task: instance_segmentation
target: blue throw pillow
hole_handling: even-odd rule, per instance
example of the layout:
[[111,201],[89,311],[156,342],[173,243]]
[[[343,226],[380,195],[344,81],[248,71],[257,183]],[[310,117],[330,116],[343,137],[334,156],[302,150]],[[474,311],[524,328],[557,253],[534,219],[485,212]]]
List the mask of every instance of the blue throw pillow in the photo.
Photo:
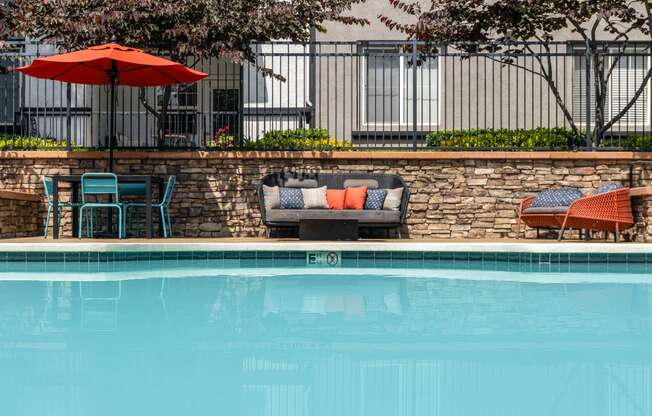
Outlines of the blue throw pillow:
[[280,209],[303,209],[304,207],[303,194],[301,188],[290,188],[280,187],[279,191]]
[[579,189],[567,187],[566,188],[550,189],[536,194],[535,198],[531,206],[532,208],[555,207],[566,207],[571,205],[575,201],[584,196]]
[[612,191],[623,188],[623,184],[616,182],[610,182],[601,186],[592,192],[593,195],[596,195]]
[[387,190],[375,189],[368,189],[364,209],[369,210],[379,210],[383,209],[384,202],[387,194]]

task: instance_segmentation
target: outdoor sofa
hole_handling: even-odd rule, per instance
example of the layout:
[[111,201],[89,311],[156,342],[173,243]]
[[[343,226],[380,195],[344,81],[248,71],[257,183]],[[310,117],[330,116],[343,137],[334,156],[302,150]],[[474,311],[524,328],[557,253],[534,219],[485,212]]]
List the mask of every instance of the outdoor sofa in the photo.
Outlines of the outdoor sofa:
[[617,242],[620,232],[634,225],[629,188],[620,188],[607,192],[585,196],[574,201],[568,206],[532,208],[536,196],[532,195],[523,200],[520,205],[517,226],[520,234],[521,222],[535,229],[544,228],[560,228],[558,240],[563,238],[564,230],[569,229],[613,232]]
[[[395,230],[396,234],[400,239],[400,228],[405,221],[410,193],[408,187],[402,178],[397,175],[389,174],[357,173],[291,173],[284,172],[265,175],[260,182],[257,191],[259,203],[261,208],[262,222],[267,228],[268,238],[274,229],[293,228],[297,230],[303,220],[322,221],[327,222],[331,220],[348,221],[356,222],[361,229],[386,229],[389,236],[389,230]],[[263,185],[270,187],[301,188],[316,188],[325,186],[329,189],[342,189],[366,186],[369,189],[390,189],[403,188],[398,210],[338,209],[285,209],[266,207]]]

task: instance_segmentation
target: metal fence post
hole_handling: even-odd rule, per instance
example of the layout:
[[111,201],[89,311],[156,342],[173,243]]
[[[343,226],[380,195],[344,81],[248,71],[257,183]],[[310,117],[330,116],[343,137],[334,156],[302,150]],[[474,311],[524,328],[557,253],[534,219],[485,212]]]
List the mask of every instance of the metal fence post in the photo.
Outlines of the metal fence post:
[[[317,49],[315,39],[315,29],[311,27],[310,33],[310,37],[308,53],[308,96],[310,111],[309,118],[306,128],[314,128],[316,125],[316,115],[315,111],[316,103],[316,61]],[[305,44],[304,46],[304,52],[305,50]]]
[[244,67],[245,63],[241,63],[239,66],[239,92],[238,115],[238,148],[241,149],[244,147]]
[[585,113],[586,114],[585,121],[585,145],[592,148],[594,144],[592,143],[591,136],[592,111],[591,98],[592,81],[591,72],[593,54],[591,41],[587,39],[585,43],[585,57],[586,61],[585,70],[585,82],[586,86],[585,91],[585,98],[586,102]]
[[71,128],[71,84],[67,82],[66,91],[66,146],[68,151],[72,151]]
[[412,130],[413,150],[417,150],[417,142],[418,138],[417,133],[417,71],[417,40],[413,38],[412,47],[412,112]]

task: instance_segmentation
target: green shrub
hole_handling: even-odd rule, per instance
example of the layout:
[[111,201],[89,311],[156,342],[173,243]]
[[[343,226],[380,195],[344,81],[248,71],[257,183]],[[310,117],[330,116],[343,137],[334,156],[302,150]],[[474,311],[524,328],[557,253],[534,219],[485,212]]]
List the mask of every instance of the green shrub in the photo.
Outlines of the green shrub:
[[645,136],[632,136],[614,137],[606,138],[602,140],[601,147],[606,148],[614,148],[619,149],[623,148],[629,150],[645,150],[647,151],[652,150],[652,136],[647,135]]
[[571,130],[560,128],[538,128],[529,130],[519,129],[514,130],[502,129],[495,129],[446,130],[429,133],[426,138],[428,146],[433,147],[456,148],[498,148],[531,149],[544,148],[558,150],[567,150],[572,149],[580,145],[580,141]]
[[326,129],[305,129],[282,130],[272,130],[267,132],[257,140],[245,140],[245,148],[252,150],[299,150],[315,148],[341,149],[350,148],[351,144],[343,140],[338,140],[331,137]]
[[[67,145],[66,141],[59,141],[54,139],[24,136],[18,136],[2,135],[0,138],[0,149],[14,148],[15,149],[40,150],[47,150],[48,148],[65,148]],[[73,145],[75,148],[79,146]],[[58,150],[60,149],[53,149]]]

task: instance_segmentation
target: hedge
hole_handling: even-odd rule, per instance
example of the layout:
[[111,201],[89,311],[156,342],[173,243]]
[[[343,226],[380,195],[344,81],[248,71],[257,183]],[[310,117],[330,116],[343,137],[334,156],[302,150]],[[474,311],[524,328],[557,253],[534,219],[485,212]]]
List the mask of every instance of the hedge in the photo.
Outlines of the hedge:
[[621,137],[616,137],[605,139],[603,140],[602,147],[609,148],[616,148],[618,149],[623,148],[629,150],[641,150],[648,151],[652,150],[652,136],[625,136]]
[[[24,136],[0,135],[0,149],[14,148],[21,149],[43,149],[47,150],[47,148],[67,148],[67,142],[55,140],[56,139]],[[72,147],[78,147],[74,143]]]
[[443,130],[429,133],[426,137],[427,145],[431,147],[454,148],[485,148],[489,149],[498,148],[531,149],[544,148],[558,150],[568,150],[581,146],[581,141],[570,129],[556,128],[538,128],[529,130],[519,129],[514,130],[500,129]]
[[331,137],[326,129],[303,129],[275,130],[266,131],[263,136],[256,140],[246,140],[243,146],[247,149],[254,150],[299,150],[317,148],[342,149],[351,148],[351,143]]

